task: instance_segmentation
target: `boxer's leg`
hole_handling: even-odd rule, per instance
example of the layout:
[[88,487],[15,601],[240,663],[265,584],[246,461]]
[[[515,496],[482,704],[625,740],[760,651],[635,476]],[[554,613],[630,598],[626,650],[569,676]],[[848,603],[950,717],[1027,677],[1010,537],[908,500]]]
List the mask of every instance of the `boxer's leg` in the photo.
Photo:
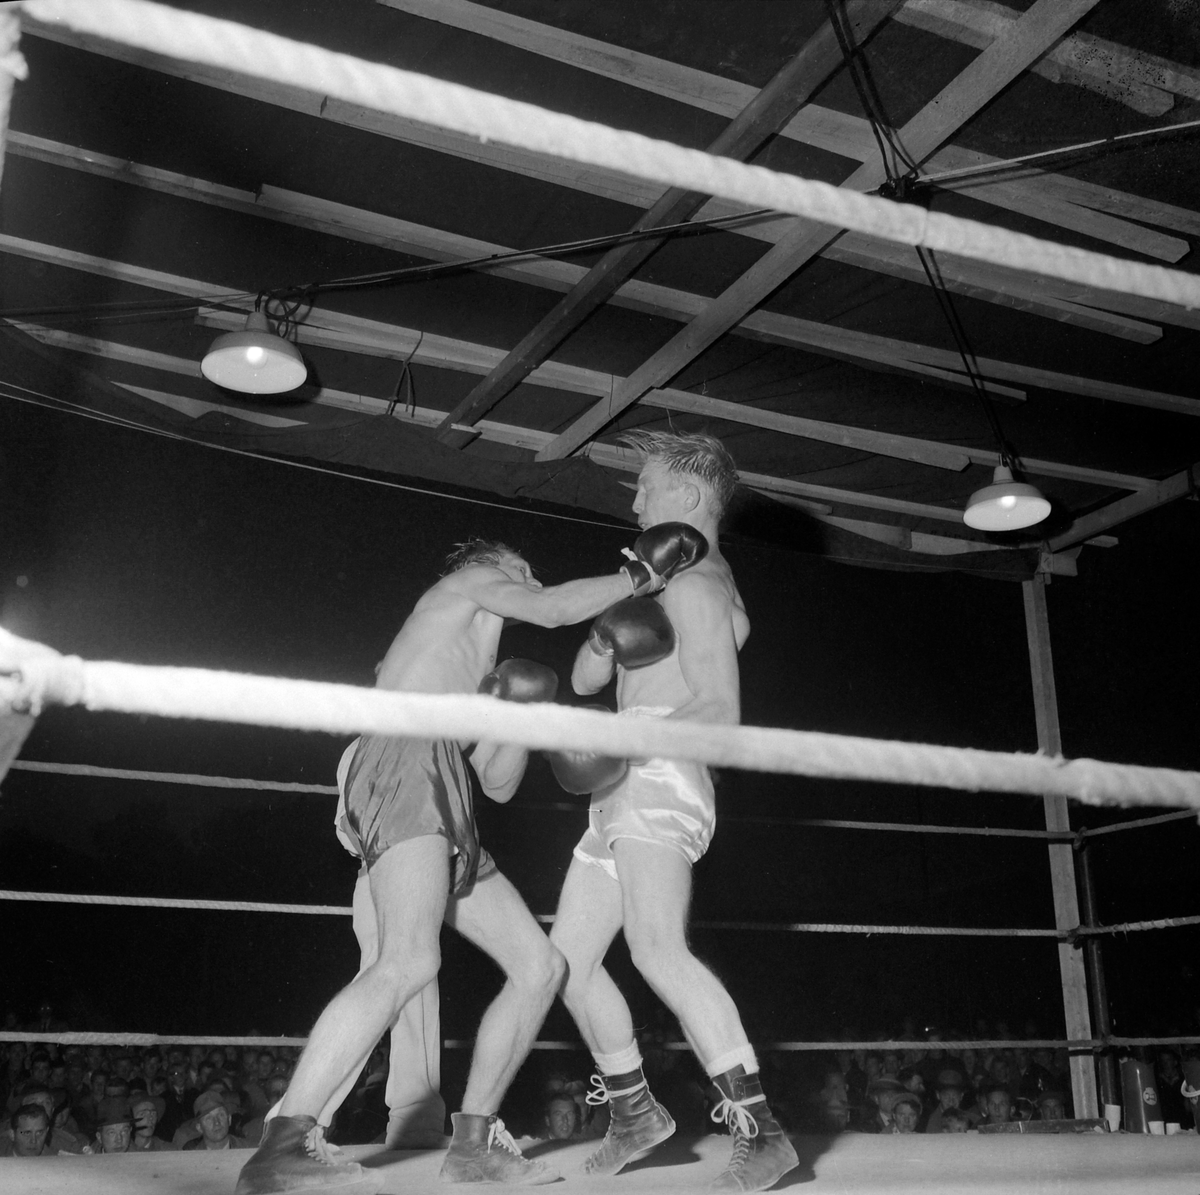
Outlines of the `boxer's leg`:
[[627,1003],[602,964],[609,947],[623,920],[621,885],[605,866],[580,858],[578,853],[572,860],[560,899],[551,938],[567,959],[568,974],[562,995],[595,1059],[610,1107],[610,1121],[604,1140],[583,1165],[586,1173],[598,1176],[613,1175],[669,1137],[675,1129],[673,1118],[651,1095],[644,1076]]
[[562,981],[564,969],[561,955],[556,951],[512,884],[497,871],[476,882],[470,892],[450,902],[445,921],[487,953],[505,972],[505,984],[484,1015],[478,1031],[461,1112],[452,1116],[454,1132],[440,1176],[449,1182],[497,1182],[527,1185],[558,1181],[558,1173],[541,1162],[524,1158],[496,1114],[503,1096],[528,1053]]
[[633,963],[657,995],[676,1014],[690,1043],[723,1097],[717,1111],[729,1127],[735,1143],[729,1165],[712,1185],[712,1190],[738,1195],[768,1189],[799,1163],[794,1149],[768,1107],[759,1079],[758,1064],[733,1001],[720,980],[691,953],[685,936],[691,892],[691,865],[682,853],[672,848],[632,839],[617,839],[612,846],[624,899],[624,928]]

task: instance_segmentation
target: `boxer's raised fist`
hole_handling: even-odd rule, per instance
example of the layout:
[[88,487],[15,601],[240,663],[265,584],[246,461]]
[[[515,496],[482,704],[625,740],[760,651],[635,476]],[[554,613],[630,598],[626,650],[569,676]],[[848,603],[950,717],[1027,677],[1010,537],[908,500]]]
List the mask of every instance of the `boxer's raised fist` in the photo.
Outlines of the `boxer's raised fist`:
[[659,604],[648,597],[629,597],[615,603],[596,617],[589,631],[588,645],[597,655],[612,656],[616,663],[627,669],[640,668],[657,662],[670,655],[675,645],[675,634],[669,619]]
[[504,700],[519,702],[552,702],[555,698],[558,686],[558,676],[550,667],[525,659],[510,659],[504,661],[482,679],[478,688],[479,693],[494,696]]
[[621,569],[629,579],[635,596],[659,592],[675,574],[693,566],[705,557],[709,546],[704,535],[688,524],[680,522],[667,522],[649,528],[635,541],[633,552],[635,558]]

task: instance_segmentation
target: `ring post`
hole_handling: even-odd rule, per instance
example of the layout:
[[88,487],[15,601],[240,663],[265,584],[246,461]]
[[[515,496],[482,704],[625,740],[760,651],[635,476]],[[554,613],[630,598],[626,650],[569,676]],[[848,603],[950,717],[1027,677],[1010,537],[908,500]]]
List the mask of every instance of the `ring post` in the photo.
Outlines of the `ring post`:
[[[1022,582],[1039,751],[1051,756],[1061,756],[1062,749],[1045,592],[1046,575],[1039,571],[1033,579]],[[1092,1037],[1083,951],[1065,940],[1058,946],[1067,1039],[1086,1040]],[[1080,919],[1072,845],[1051,842],[1048,847],[1056,925],[1061,933],[1079,929]],[[1071,1051],[1070,1064],[1074,1114],[1078,1119],[1098,1117],[1096,1073],[1091,1049]],[[1047,830],[1071,831],[1066,797],[1050,793],[1043,796]]]

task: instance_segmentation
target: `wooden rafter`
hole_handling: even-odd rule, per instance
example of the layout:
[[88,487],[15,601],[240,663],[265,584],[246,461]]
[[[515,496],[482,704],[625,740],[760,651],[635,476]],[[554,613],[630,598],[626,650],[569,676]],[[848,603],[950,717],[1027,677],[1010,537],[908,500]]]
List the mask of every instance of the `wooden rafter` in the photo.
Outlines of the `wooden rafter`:
[[[635,371],[604,406],[596,406],[556,439],[538,459],[563,458],[580,447],[644,392],[669,380],[837,236],[839,231],[802,222],[706,308],[707,309]],[[1007,33],[981,54],[900,130],[900,140],[917,162],[924,159],[1093,6],[1097,0],[1038,0]],[[885,180],[882,165],[864,165],[843,184],[848,189],[867,191]]]
[[[451,446],[463,446],[470,438],[457,425],[472,425],[516,387],[628,279],[665,241],[665,237],[624,244],[610,249],[564,297],[444,419],[438,437]],[[709,153],[746,161],[842,63],[842,53],[834,29],[827,20],[800,50],[746,106],[708,147]],[[633,232],[688,220],[704,205],[707,195],[670,187],[633,226]],[[902,0],[851,0],[846,7],[846,18],[855,27],[857,41],[865,40],[890,14]]]
[[[28,33],[308,115],[432,149],[546,181],[600,195],[635,206],[649,206],[661,193],[661,188],[630,177],[493,144],[482,145],[475,139],[322,97],[299,88],[279,85],[192,63],[185,63],[61,29],[30,23]],[[1153,336],[1142,323],[1105,311],[1108,292],[1084,290],[1066,307],[1061,300],[1042,303],[1028,285],[1012,296],[981,283],[969,291],[978,298],[1017,306],[1039,315],[1138,340]],[[742,228],[742,233],[776,243],[784,227],[794,225],[790,217]],[[736,206],[712,199],[699,212],[704,219],[734,211]],[[867,268],[896,273],[886,259],[875,265],[867,237],[860,262]],[[829,113],[839,130],[855,118]],[[790,128],[814,106],[809,105],[792,122]],[[958,286],[955,278],[947,276],[947,285]],[[960,267],[970,277],[970,263]],[[828,250],[836,258],[836,244]]]
[[[992,467],[1000,462],[997,451],[943,443],[810,419],[667,388],[655,388],[643,397],[644,405],[698,414],[955,471],[970,463]],[[504,355],[503,350],[317,308],[297,330],[303,342],[486,375]],[[228,300],[231,291],[212,284],[0,234],[0,251],[209,302]],[[594,396],[608,396],[623,380],[610,374],[550,361],[544,363],[528,380],[555,389]],[[1152,479],[1028,457],[1021,462],[1031,474],[1135,491],[1154,487]],[[242,319],[233,312],[212,310],[198,317],[206,325],[224,330],[238,330]],[[26,329],[47,343],[70,334],[38,331],[31,324]],[[62,346],[83,344],[92,338],[59,341]],[[550,435],[537,441],[538,450],[546,448]],[[190,376],[197,376],[199,364],[192,362]],[[249,297],[240,304],[250,309]],[[147,356],[140,363],[154,365]]]
[[[732,116],[747,103],[754,90],[747,84],[546,25],[468,0],[376,0],[386,6],[483,36],[723,116]],[[971,191],[978,199],[1167,260],[1176,260],[1188,251],[1187,242],[1165,237],[1142,225],[1150,223],[1190,233],[1199,232],[1200,215],[1065,176],[1038,174],[1018,180],[977,180]],[[783,129],[782,136],[861,162],[875,161],[879,150],[869,123],[861,117],[809,103]],[[972,151],[948,144],[927,162],[931,171],[958,168]],[[1113,223],[1094,219],[1098,211],[1125,217]],[[913,8],[914,0],[909,0],[893,17],[900,20]],[[932,0],[934,4],[960,0]]]

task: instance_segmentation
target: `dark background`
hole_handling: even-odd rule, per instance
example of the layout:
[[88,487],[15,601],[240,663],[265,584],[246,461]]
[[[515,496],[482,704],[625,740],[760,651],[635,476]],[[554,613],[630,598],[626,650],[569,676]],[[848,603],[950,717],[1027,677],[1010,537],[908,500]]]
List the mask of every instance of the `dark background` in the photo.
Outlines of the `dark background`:
[[[522,550],[547,584],[613,569],[632,531],[560,512],[510,509],[470,495],[439,495],[205,448],[10,401],[0,404],[0,626],[85,658],[200,666],[369,685],[374,665],[452,544],[476,533],[501,538]],[[963,576],[860,569],[737,541],[726,548],[755,628],[741,657],[745,722],[1022,752],[1037,749],[1020,585]],[[1044,843],[1034,840],[817,829],[786,824],[809,817],[1044,828],[1041,800],[728,772],[719,777],[720,833],[696,872],[695,919],[1049,927],[1054,918]],[[167,1033],[301,1034],[358,963],[348,919],[3,902],[7,948],[0,1003],[28,1020],[44,996],[72,1026]],[[0,793],[0,874],[5,889],[348,904],[356,866],[332,835],[333,799],[10,771]],[[876,937],[696,930],[695,947],[728,982],[756,1042],[899,1030],[903,1018],[973,1032],[980,1018],[1052,1036],[1064,1032],[1054,940]],[[1048,592],[1064,747],[1068,755],[1198,769],[1193,559],[1199,508],[1185,500],[1119,528],[1119,547],[1083,551],[1079,578],[1055,578]],[[22,751],[25,759],[330,784],[346,738],[49,709]],[[1102,921],[1196,914],[1197,831],[1193,821],[1105,837],[1094,846]],[[585,815],[582,797],[573,812],[538,758],[513,806],[479,808],[485,841],[537,914],[550,913]],[[1116,1032],[1197,1032],[1196,930],[1178,929],[1105,941]],[[499,978],[473,949],[446,934],[442,993],[445,1037],[469,1038]],[[508,630],[501,651],[552,663],[565,680],[582,628]],[[612,962],[642,1025],[656,1012],[618,944]],[[1072,806],[1074,827],[1144,815]],[[542,1037],[573,1038],[570,1020],[556,1005]]]

